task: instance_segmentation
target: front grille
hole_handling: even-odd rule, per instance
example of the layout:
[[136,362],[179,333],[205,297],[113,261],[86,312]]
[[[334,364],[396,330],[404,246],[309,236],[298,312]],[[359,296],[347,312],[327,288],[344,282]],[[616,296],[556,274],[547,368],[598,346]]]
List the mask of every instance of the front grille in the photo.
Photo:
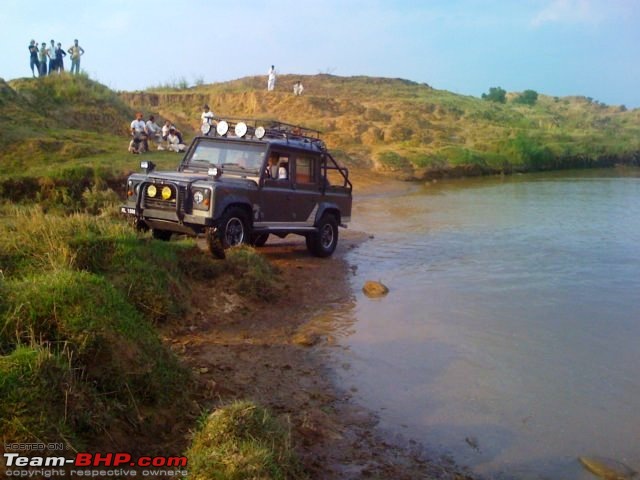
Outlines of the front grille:
[[[144,186],[144,206],[148,208],[161,210],[176,211],[176,205],[178,201],[178,197],[183,195],[184,187],[180,188],[180,195],[175,185],[171,184],[149,184]],[[167,199],[162,198],[162,189],[168,187],[171,189],[171,196]],[[149,193],[149,187],[155,187],[156,191],[155,195],[151,196]]]

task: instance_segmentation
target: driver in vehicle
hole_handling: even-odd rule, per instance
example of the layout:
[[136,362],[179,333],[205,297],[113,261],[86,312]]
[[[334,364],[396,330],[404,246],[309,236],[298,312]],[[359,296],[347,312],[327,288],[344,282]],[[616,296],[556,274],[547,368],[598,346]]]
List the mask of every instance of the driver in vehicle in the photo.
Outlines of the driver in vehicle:
[[288,172],[287,167],[288,163],[284,157],[281,162],[280,157],[276,154],[272,154],[269,159],[267,170],[267,177],[270,178],[280,180],[286,180],[288,177]]

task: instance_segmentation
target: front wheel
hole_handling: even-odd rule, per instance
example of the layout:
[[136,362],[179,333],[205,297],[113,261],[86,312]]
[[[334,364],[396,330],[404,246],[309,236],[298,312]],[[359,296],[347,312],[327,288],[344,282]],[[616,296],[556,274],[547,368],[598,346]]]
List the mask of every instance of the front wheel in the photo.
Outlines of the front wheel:
[[207,242],[210,252],[216,257],[221,258],[225,257],[224,250],[228,248],[248,243],[250,238],[250,229],[247,215],[243,209],[238,207],[231,207],[225,211],[216,229],[209,229],[207,232]]
[[310,253],[318,257],[327,257],[333,254],[337,245],[338,239],[338,224],[334,216],[329,214],[324,214],[318,223],[318,231],[310,234],[306,238],[306,244]]

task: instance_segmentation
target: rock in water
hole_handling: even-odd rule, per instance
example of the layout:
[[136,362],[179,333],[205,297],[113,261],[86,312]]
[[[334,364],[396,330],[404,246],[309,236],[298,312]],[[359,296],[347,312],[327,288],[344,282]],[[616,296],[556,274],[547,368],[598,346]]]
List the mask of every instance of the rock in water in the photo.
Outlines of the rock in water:
[[637,472],[636,472],[626,465],[618,461],[602,457],[592,456],[594,457],[579,457],[580,462],[588,471],[601,478],[607,480],[627,480],[637,478]]
[[388,287],[380,282],[374,281],[366,281],[362,289],[365,295],[371,298],[377,298],[385,296],[389,291]]

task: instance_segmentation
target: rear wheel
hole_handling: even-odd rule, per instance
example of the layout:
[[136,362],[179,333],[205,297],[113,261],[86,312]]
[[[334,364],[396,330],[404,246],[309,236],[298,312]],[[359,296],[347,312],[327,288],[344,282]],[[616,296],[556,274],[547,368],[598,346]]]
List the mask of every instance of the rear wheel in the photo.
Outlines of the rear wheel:
[[325,214],[318,223],[318,231],[311,234],[307,235],[306,240],[307,248],[314,256],[321,257],[328,257],[334,252],[338,241],[338,224],[336,218],[330,214]]
[[236,207],[231,207],[225,211],[216,229],[207,229],[207,242],[210,252],[216,257],[221,258],[225,257],[224,250],[231,247],[248,243],[250,238],[250,229],[247,214],[242,208]]

